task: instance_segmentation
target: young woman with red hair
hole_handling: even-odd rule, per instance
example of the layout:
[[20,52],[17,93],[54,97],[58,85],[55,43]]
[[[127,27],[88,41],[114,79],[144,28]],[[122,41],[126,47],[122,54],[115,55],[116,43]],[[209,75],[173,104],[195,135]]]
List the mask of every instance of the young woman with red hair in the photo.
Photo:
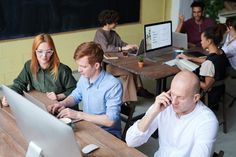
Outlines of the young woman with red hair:
[[[36,90],[42,92],[47,93],[47,97],[53,100],[62,100],[71,93],[71,92],[76,86],[76,81],[72,75],[71,69],[67,66],[61,63],[60,62],[53,40],[49,34],[40,34],[35,37],[33,42],[32,51],[32,59],[26,62],[22,70],[18,76],[14,81],[13,85],[10,87],[18,93],[22,95],[24,91]],[[3,106],[8,106],[7,100],[4,96],[2,102]]]

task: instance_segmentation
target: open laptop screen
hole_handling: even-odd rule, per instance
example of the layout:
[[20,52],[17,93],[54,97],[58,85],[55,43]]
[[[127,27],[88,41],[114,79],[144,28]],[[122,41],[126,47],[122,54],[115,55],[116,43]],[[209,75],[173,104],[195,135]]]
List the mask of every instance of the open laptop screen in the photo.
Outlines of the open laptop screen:
[[144,25],[144,33],[145,51],[147,52],[162,48],[167,47],[171,47],[172,45],[172,25],[171,21],[164,21],[166,22],[162,22],[150,24]]

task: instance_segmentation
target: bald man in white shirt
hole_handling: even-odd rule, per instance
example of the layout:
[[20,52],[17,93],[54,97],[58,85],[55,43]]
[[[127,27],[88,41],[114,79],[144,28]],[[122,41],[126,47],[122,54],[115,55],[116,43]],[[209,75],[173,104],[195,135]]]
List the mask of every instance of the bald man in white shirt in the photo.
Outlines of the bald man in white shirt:
[[217,119],[212,111],[200,101],[200,82],[198,78],[194,73],[187,71],[181,71],[173,79],[170,90],[168,92],[164,92],[157,96],[155,102],[148,110],[144,117],[136,122],[133,126],[128,129],[126,136],[127,145],[131,147],[136,147],[141,145],[147,141],[154,131],[158,128],[159,138],[159,148],[154,155],[154,157],[211,157],[214,151],[214,142],[215,142],[218,129],[218,123]]

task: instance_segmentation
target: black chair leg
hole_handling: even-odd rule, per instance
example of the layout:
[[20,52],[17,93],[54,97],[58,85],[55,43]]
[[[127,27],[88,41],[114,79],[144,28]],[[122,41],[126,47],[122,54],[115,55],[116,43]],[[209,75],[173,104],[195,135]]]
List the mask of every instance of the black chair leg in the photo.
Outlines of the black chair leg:
[[133,114],[135,110],[135,105],[133,104],[129,104],[129,106],[122,105],[121,113],[127,115],[128,118],[127,119],[121,118],[123,119],[121,120],[126,122],[121,138],[124,142],[126,134],[126,133],[128,129],[132,124],[132,120]]
[[223,132],[226,133],[227,133],[227,122],[226,109],[227,111],[225,104],[225,97],[223,97],[222,111],[223,123]]
[[151,136],[156,139],[158,138],[158,129],[155,130],[155,131]]
[[233,96],[233,99],[229,105],[229,108],[232,107],[236,99],[236,95],[234,98]]

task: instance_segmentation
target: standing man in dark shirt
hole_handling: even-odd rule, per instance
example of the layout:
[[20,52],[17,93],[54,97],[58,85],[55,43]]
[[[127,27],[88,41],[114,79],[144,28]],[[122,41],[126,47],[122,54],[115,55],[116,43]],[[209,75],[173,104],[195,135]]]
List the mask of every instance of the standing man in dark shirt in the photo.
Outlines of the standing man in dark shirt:
[[181,15],[179,18],[179,23],[176,29],[176,33],[177,32],[187,33],[188,37],[188,42],[190,47],[196,47],[194,46],[200,47],[201,45],[201,33],[208,27],[213,26],[216,24],[215,21],[208,18],[204,16],[204,4],[203,2],[195,1],[191,4],[192,12],[192,18],[189,19],[185,21],[184,16]]

